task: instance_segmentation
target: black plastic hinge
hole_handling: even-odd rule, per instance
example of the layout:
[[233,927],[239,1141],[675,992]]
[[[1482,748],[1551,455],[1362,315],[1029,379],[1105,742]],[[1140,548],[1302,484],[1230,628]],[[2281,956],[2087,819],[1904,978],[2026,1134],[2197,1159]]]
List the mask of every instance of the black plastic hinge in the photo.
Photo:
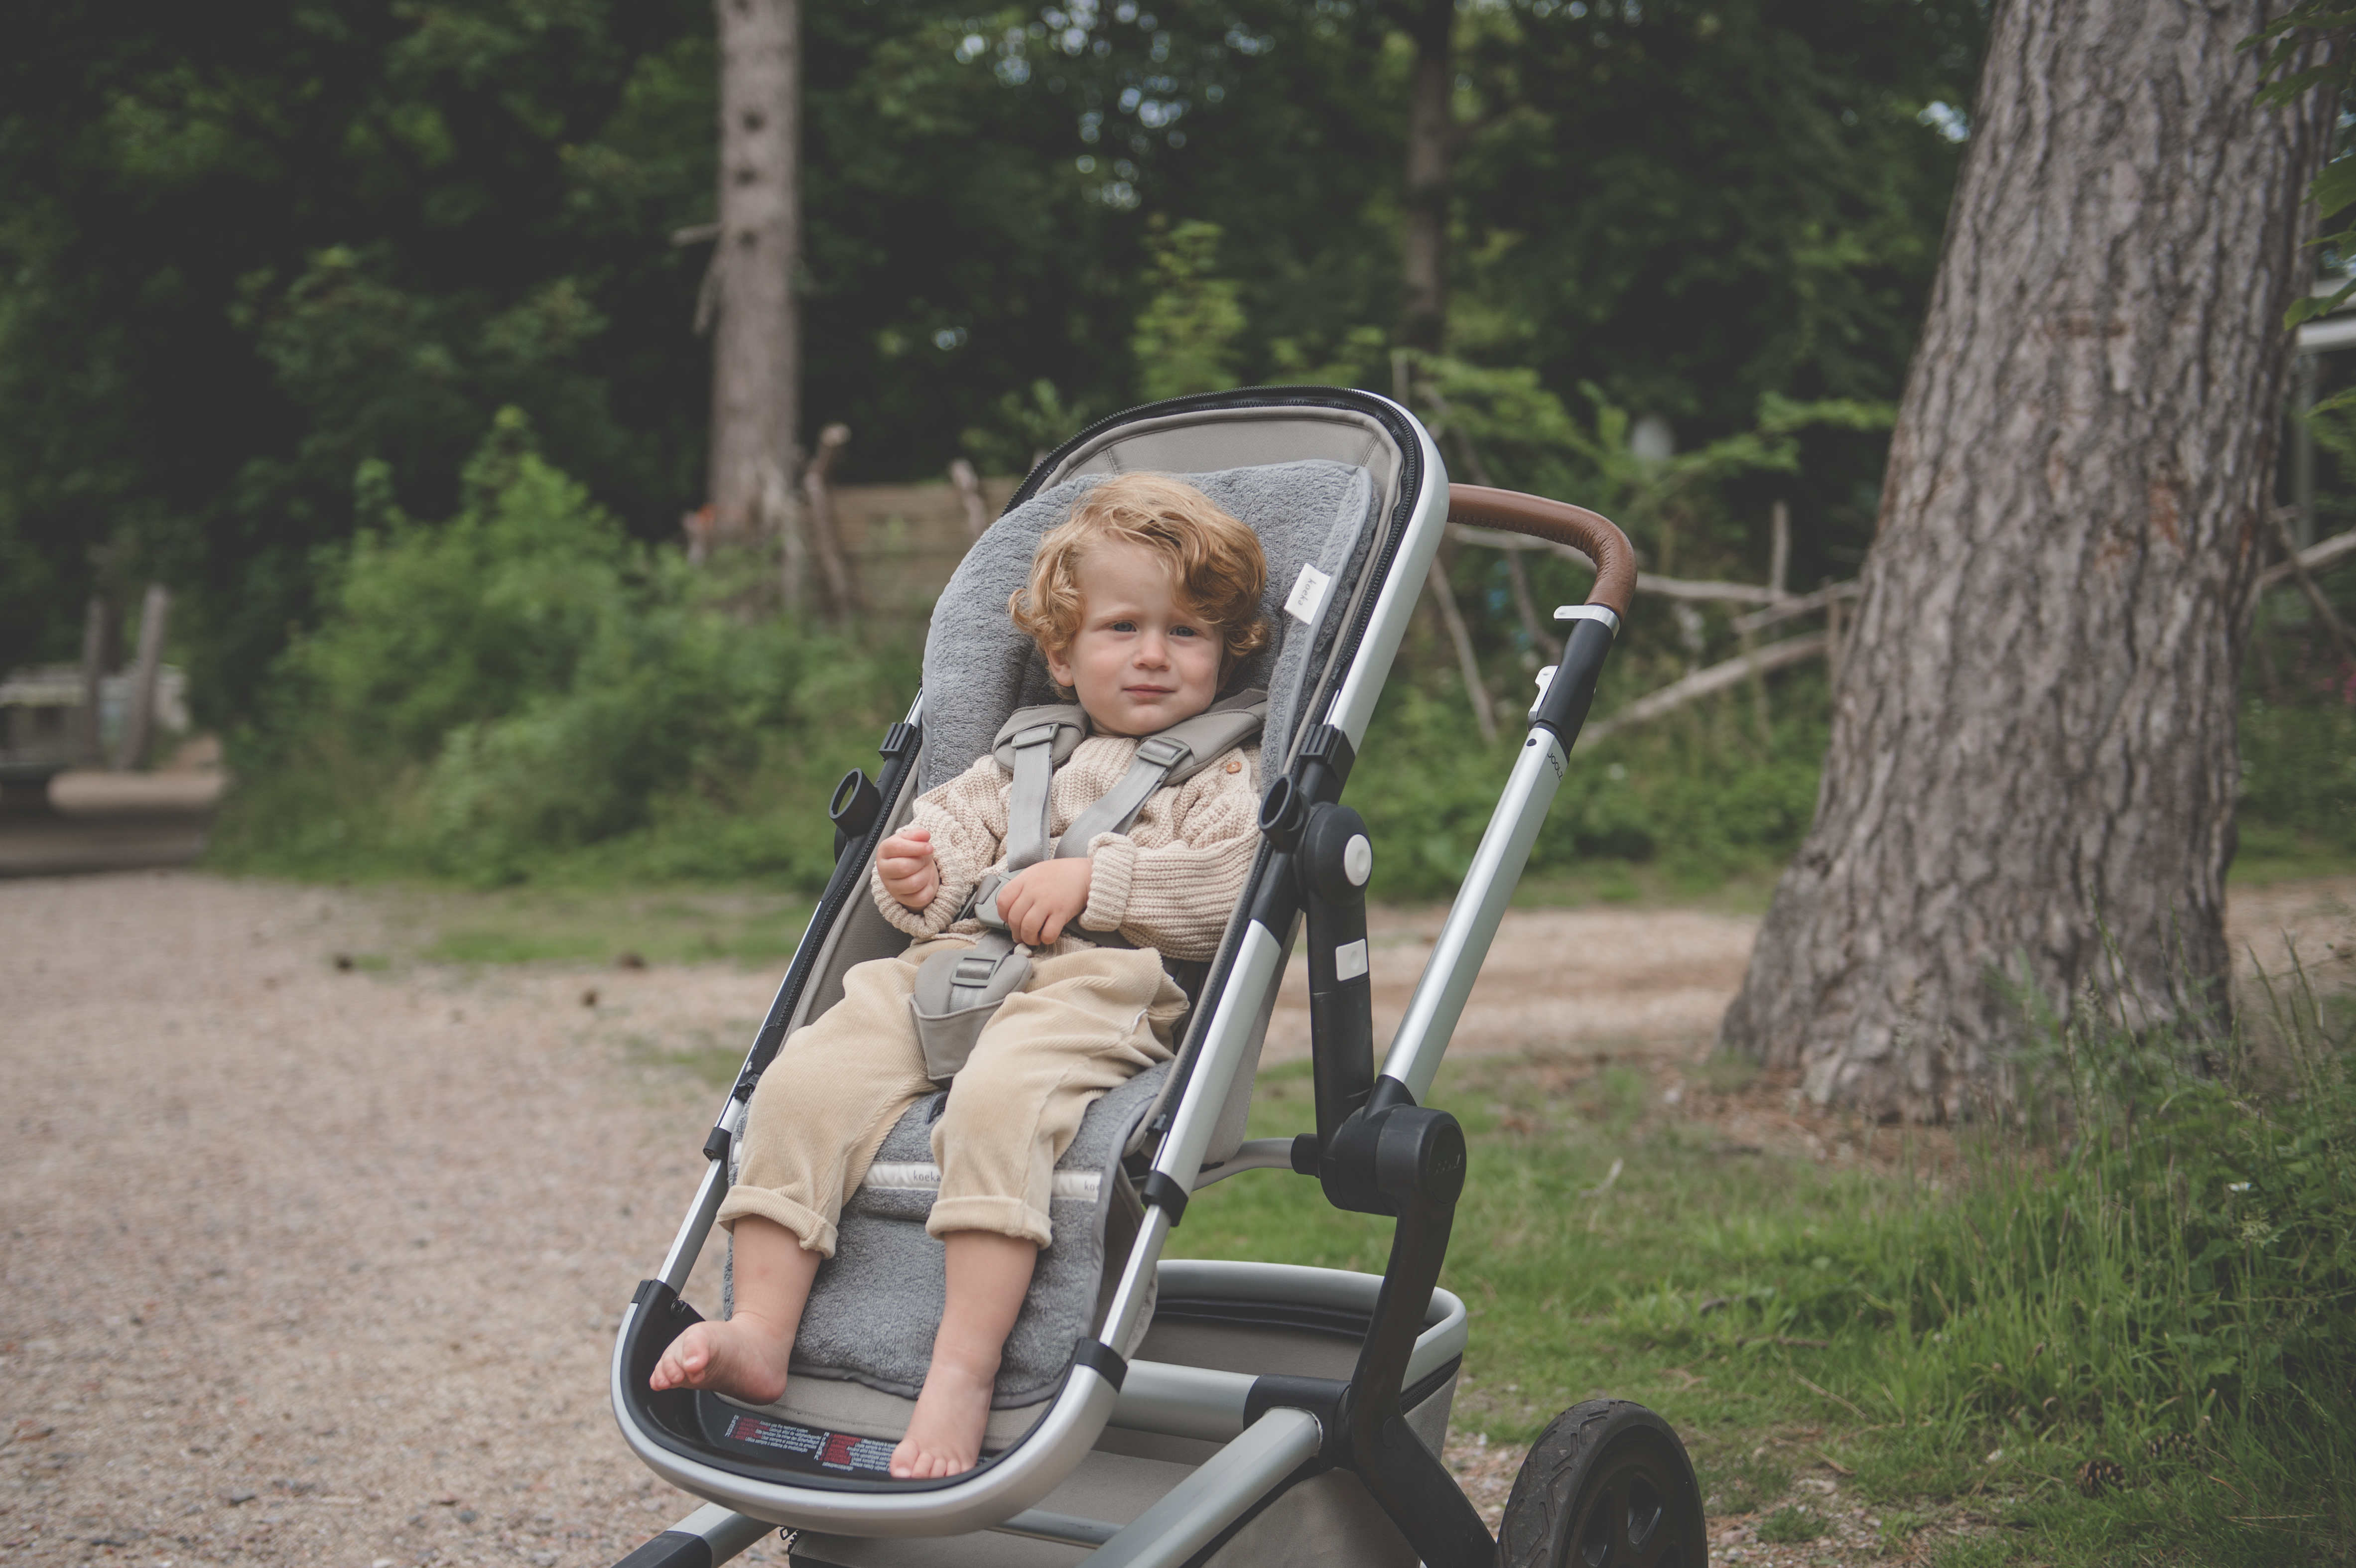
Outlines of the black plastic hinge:
[[1184,1187],[1164,1173],[1155,1170],[1149,1173],[1139,1186],[1139,1197],[1145,1205],[1163,1208],[1173,1230],[1181,1221],[1190,1195]]
[[1245,1420],[1248,1426],[1272,1409],[1300,1409],[1317,1416],[1324,1434],[1320,1451],[1330,1456],[1346,1436],[1346,1402],[1352,1387],[1347,1380],[1270,1374],[1256,1378],[1247,1395]]
[[1315,1133],[1305,1133],[1295,1136],[1289,1152],[1291,1167],[1296,1174],[1312,1176],[1318,1175],[1323,1153],[1323,1146]]
[[887,759],[897,759],[912,747],[919,734],[918,728],[905,722],[895,722],[889,729],[879,749],[879,755]]
[[704,1157],[712,1161],[725,1160],[729,1152],[732,1136],[724,1126],[715,1125],[709,1133],[702,1147]]
[[1091,1337],[1083,1337],[1076,1343],[1074,1357],[1075,1366],[1086,1366],[1098,1372],[1118,1391],[1124,1382],[1128,1365],[1126,1359],[1109,1347]]

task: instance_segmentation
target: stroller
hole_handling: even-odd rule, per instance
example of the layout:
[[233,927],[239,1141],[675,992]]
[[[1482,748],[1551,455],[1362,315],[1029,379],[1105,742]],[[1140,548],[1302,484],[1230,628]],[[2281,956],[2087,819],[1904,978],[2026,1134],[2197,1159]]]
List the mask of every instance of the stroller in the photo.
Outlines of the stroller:
[[[1528,1455],[1496,1539],[1440,1459],[1468,1331],[1464,1304],[1437,1284],[1467,1163],[1463,1133],[1448,1112],[1421,1105],[1562,775],[1635,582],[1626,537],[1593,512],[1505,490],[1450,486],[1432,438],[1408,411],[1378,395],[1322,387],[1211,393],[1144,406],[1098,423],[1043,461],[961,564],[934,611],[919,700],[883,740],[880,776],[848,775],[831,800],[838,865],[705,1146],[708,1168],[668,1255],[624,1315],[611,1368],[611,1402],[626,1442],[650,1470],[709,1503],[628,1555],[622,1568],[710,1568],[781,1529],[793,1562],[847,1565],[1394,1564],[1705,1568],[1702,1500],[1684,1447],[1666,1422],[1635,1403],[1596,1399],[1558,1416]],[[1215,960],[1168,966],[1191,1000],[1174,1057],[1098,1099],[1053,1176],[1053,1231],[1006,1348],[979,1467],[948,1479],[893,1481],[886,1466],[921,1382],[943,1294],[941,1248],[923,1229],[936,1187],[926,1102],[903,1117],[842,1212],[838,1253],[819,1269],[783,1401],[759,1408],[696,1390],[648,1391],[654,1362],[698,1314],[680,1297],[732,1178],[735,1139],[759,1074],[798,1028],[841,1000],[846,970],[906,946],[868,897],[871,861],[923,791],[967,769],[1016,708],[1054,699],[1042,660],[1004,613],[1040,539],[1100,477],[1141,469],[1179,474],[1258,532],[1269,560],[1269,640],[1230,683],[1267,689],[1261,847]],[[1541,673],[1526,740],[1378,1074],[1374,1061],[1364,892],[1373,856],[1365,823],[1340,798],[1450,515],[1575,546],[1598,568],[1590,603],[1566,607],[1563,662]],[[1314,1178],[1335,1207],[1397,1219],[1385,1273],[1161,1257],[1195,1189],[1258,1170]],[[1290,1140],[1243,1138],[1258,1055],[1290,949],[1307,928],[1316,1131]]]

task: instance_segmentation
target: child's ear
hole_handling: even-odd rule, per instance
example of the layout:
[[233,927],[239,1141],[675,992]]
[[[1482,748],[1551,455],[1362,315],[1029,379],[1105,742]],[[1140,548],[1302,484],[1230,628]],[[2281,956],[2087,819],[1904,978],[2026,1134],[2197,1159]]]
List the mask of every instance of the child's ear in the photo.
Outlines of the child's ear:
[[1072,667],[1067,657],[1068,649],[1050,648],[1042,643],[1041,650],[1052,679],[1058,687],[1070,688],[1075,684]]

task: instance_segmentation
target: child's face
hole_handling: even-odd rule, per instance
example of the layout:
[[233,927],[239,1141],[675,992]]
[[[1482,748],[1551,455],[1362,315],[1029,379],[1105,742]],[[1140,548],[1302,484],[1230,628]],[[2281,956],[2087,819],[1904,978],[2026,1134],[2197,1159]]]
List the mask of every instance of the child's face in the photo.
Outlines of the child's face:
[[1225,648],[1218,628],[1183,612],[1174,599],[1172,574],[1160,557],[1140,545],[1108,542],[1089,550],[1076,563],[1075,576],[1083,599],[1078,633],[1067,648],[1045,655],[1055,682],[1072,688],[1098,730],[1119,736],[1146,736],[1207,710],[1216,696]]

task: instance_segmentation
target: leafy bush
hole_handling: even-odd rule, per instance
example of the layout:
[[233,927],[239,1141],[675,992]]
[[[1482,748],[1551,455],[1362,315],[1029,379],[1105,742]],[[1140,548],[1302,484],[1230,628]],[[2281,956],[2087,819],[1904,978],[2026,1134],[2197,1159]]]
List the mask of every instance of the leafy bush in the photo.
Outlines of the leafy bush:
[[362,502],[376,522],[324,567],[327,611],[318,629],[296,640],[276,667],[262,726],[237,738],[235,766],[241,779],[215,838],[215,857],[227,865],[311,875],[428,872],[487,884],[572,868],[723,878],[774,875],[804,885],[824,878],[832,841],[819,807],[835,775],[863,759],[915,679],[914,653],[875,655],[842,638],[735,608],[745,585],[725,572],[691,570],[675,551],[637,546],[582,488],[537,456],[522,415],[506,411],[466,472],[462,512],[443,524],[419,524],[376,501],[377,478],[362,473]]

